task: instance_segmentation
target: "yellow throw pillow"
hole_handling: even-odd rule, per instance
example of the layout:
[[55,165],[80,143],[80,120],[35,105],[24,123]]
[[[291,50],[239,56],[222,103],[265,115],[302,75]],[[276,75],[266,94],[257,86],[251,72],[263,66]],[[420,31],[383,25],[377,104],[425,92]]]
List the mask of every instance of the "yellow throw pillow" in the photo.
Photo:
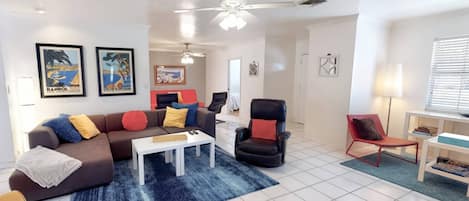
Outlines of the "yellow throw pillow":
[[165,118],[163,123],[163,127],[168,127],[185,128],[185,123],[188,110],[187,108],[181,109],[177,109],[169,107],[166,107],[166,113]]
[[94,137],[100,133],[96,126],[87,115],[82,114],[80,115],[73,115],[69,117],[69,119],[72,124],[77,130],[83,138],[88,139],[90,139]]

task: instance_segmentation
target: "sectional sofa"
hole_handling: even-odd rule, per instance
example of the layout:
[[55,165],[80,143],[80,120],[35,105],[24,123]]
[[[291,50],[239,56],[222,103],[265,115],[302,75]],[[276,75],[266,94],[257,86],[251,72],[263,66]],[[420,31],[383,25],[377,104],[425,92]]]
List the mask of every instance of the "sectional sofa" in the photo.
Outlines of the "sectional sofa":
[[23,173],[17,170],[13,172],[9,179],[10,189],[17,190],[24,194],[28,201],[41,200],[71,193],[80,190],[88,188],[107,184],[111,182],[113,178],[113,160],[125,160],[131,158],[131,139],[168,134],[185,131],[193,129],[199,129],[214,137],[215,137],[215,113],[199,107],[197,114],[197,122],[198,126],[194,127],[178,128],[162,128],[163,122],[166,113],[165,109],[145,112],[148,120],[148,125],[146,129],[142,131],[128,131],[124,129],[121,120],[124,113],[118,113],[103,115],[89,115],[90,119],[95,123],[101,134],[89,140],[84,140],[78,143],[64,143],[59,140],[53,130],[48,127],[39,125],[29,133],[29,142],[31,149],[39,145],[55,150],[82,161],[82,167],[77,170],[60,184],[55,187],[47,189],[41,187],[30,179]]

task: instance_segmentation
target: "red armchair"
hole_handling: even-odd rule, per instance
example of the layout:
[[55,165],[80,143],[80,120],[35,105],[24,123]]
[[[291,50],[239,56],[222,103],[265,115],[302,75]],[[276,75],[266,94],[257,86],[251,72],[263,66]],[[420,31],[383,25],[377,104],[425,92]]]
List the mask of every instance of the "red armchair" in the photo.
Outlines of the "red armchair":
[[[418,142],[399,138],[388,137],[385,133],[378,115],[374,114],[362,114],[358,115],[349,114],[347,117],[348,125],[348,129],[352,139],[351,143],[347,149],[346,154],[368,164],[379,167],[381,159],[382,149],[383,148],[403,147],[410,146],[416,146],[415,161],[410,161],[400,157],[393,155],[389,155],[409,162],[413,162],[417,165],[418,155]],[[375,125],[377,130],[383,139],[381,140],[368,140],[360,138],[358,131],[353,123],[353,119],[372,119]],[[378,147],[378,156],[377,161],[373,162],[370,161],[350,153],[350,149],[355,142],[359,142],[374,145]]]

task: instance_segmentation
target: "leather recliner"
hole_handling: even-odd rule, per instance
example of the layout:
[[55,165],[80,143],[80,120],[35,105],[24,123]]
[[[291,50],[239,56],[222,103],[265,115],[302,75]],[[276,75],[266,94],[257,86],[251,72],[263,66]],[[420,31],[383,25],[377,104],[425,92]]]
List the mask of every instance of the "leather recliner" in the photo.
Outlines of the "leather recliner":
[[280,166],[284,163],[286,148],[286,141],[291,136],[290,132],[285,131],[286,123],[286,106],[285,101],[281,100],[265,99],[253,99],[251,103],[251,119],[276,120],[276,131],[277,139],[276,141],[270,140],[257,139],[251,137],[252,120],[249,123],[248,128],[241,127],[236,129],[235,154],[237,160],[247,162],[256,165],[266,167],[276,167]]

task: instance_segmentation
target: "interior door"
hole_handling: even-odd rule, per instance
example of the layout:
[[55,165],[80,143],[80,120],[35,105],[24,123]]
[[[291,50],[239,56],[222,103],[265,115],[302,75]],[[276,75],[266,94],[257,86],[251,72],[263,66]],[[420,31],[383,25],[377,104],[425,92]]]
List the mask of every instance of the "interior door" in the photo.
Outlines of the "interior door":
[[227,107],[230,112],[239,110],[240,103],[241,87],[240,89],[241,79],[241,59],[230,59],[229,62],[228,70],[229,74],[228,93],[228,102],[227,100],[228,107]]
[[304,110],[305,106],[305,100],[306,100],[305,96],[307,93],[306,87],[307,83],[307,73],[300,73],[303,72],[309,72],[307,71],[308,61],[308,56],[307,54],[303,54],[302,56],[301,54],[299,65],[298,64],[299,69],[297,69],[299,73],[296,74],[296,80],[295,85],[296,83],[295,92],[295,105],[296,103],[295,117],[294,117],[296,122],[304,124],[305,120],[305,114]]

